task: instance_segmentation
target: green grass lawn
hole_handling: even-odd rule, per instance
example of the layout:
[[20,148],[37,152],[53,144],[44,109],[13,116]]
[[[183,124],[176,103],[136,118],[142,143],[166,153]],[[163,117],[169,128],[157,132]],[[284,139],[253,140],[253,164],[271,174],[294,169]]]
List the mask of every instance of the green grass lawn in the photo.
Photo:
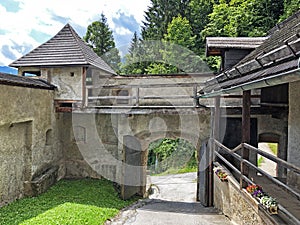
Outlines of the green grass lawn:
[[23,225],[27,224],[34,225],[78,225],[85,224],[90,225],[103,224],[106,220],[115,216],[119,211],[121,209],[133,203],[136,199],[125,201],[120,199],[111,182],[106,180],[85,179],[81,180],[62,180],[52,187],[45,193],[37,197],[25,198],[16,201],[10,204],[0,208],[0,225],[9,225],[18,224]]

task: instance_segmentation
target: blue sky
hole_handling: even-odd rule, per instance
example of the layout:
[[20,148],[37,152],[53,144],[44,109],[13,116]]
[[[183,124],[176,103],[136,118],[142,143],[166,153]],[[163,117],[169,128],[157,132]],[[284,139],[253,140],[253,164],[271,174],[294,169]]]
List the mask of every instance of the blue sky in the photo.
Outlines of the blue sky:
[[87,0],[83,1],[65,0],[0,0],[0,66],[6,66],[12,62],[48,40],[58,32],[66,23],[70,23],[80,36],[83,37],[89,24],[99,19],[102,12],[107,17],[109,26],[113,31],[115,41],[118,48],[124,49],[129,45],[134,32],[139,32],[140,27],[144,18],[144,12],[150,4],[150,0]]

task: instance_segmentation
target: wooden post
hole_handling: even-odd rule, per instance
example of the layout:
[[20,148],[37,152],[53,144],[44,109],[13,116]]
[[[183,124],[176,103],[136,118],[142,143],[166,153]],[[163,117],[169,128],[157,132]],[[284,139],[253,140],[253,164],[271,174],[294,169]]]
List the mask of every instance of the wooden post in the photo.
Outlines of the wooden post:
[[[243,99],[242,118],[242,143],[246,143],[250,144],[250,124],[251,110],[251,90],[249,90],[243,92]],[[241,162],[241,169],[242,175],[248,176],[249,174],[249,167]],[[242,151],[242,159],[249,160],[249,150],[247,149],[243,146]],[[247,184],[246,182],[241,180],[240,184],[241,186],[241,188],[243,188],[247,186]]]
[[213,200],[214,196],[213,190],[214,188],[214,182],[213,184],[214,175],[213,171],[214,153],[216,150],[216,145],[215,145],[213,140],[217,140],[220,141],[220,116],[220,96],[216,96],[218,97],[215,97],[215,106],[213,126],[213,138],[210,149],[209,158],[208,178],[208,185],[209,183],[208,189],[209,187],[208,196],[208,206],[213,206],[214,204]]
[[193,87],[193,95],[194,99],[193,104],[194,107],[199,107],[200,106],[199,102],[199,98],[197,98],[197,85],[196,83]]
[[220,110],[220,96],[216,96],[218,97],[215,97],[215,107],[214,122],[213,133],[214,139],[220,141],[220,119],[221,115]]
[[134,105],[139,106],[140,90],[137,86],[136,91],[136,104]]
[[87,70],[86,67],[82,67],[82,108],[86,107],[88,103],[87,96],[88,98],[87,94],[88,95],[86,88],[86,74]]

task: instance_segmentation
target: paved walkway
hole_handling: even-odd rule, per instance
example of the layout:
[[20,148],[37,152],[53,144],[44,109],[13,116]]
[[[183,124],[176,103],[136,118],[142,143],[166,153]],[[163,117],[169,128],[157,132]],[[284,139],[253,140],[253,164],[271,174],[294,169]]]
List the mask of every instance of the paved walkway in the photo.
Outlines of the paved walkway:
[[[260,168],[266,172],[268,172],[271,176],[276,177],[276,168],[277,164],[273,161],[267,158],[263,157],[263,162],[261,164]],[[264,151],[273,155],[275,155],[274,154],[268,145],[268,143],[259,143],[258,145],[259,149],[263,150]]]
[[188,173],[186,174],[151,177],[152,183],[153,193],[148,199],[140,201],[140,202],[126,210],[117,218],[106,224],[117,225],[186,225],[228,225],[232,224],[225,216],[219,213],[216,209],[203,207],[199,202],[195,202],[196,188],[196,173]]

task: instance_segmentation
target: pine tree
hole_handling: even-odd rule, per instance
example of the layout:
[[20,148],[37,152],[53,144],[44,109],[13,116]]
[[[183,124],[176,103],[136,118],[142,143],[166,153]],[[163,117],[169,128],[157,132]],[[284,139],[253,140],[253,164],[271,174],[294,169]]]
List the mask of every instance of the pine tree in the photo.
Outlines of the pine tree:
[[189,21],[192,28],[193,34],[194,35],[196,36],[195,43],[193,50],[197,55],[200,55],[204,53],[205,44],[205,40],[203,40],[201,36],[201,32],[209,22],[209,18],[208,16],[213,10],[213,0],[191,0],[188,5],[187,12],[187,16],[186,16]]
[[113,37],[113,33],[110,29],[108,25],[107,20],[104,14],[102,13],[99,21],[95,21],[90,25],[88,26],[86,34],[83,39],[87,42],[89,46],[93,49],[95,53],[99,56],[107,63],[117,72],[119,70],[120,58],[118,49],[115,46],[114,38]]
[[129,47],[128,52],[125,56],[125,61],[123,65],[122,64],[121,73],[124,74],[142,74],[144,73],[143,68],[143,59],[141,41],[136,33],[135,31],[131,41],[131,45]]
[[185,16],[187,11],[189,0],[151,0],[152,5],[148,9],[145,13],[145,21],[143,22],[142,33],[142,40],[161,40],[166,33],[168,25],[172,20],[175,17],[179,15],[183,17]]

